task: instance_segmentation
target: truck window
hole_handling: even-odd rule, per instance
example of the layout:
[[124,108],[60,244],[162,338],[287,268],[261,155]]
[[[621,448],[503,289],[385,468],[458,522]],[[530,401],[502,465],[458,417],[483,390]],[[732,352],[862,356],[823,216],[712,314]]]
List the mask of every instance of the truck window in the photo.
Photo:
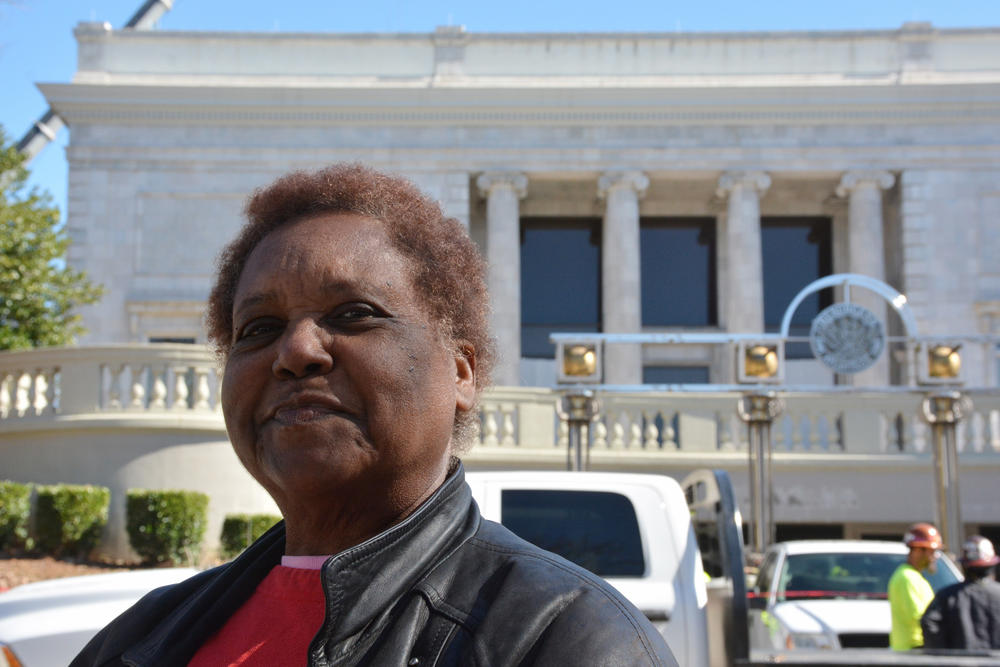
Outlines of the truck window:
[[762,593],[769,593],[774,573],[775,564],[777,560],[777,556],[776,552],[771,552],[765,558],[759,569],[759,573],[756,580],[755,588]]
[[542,548],[553,552],[603,577],[630,576],[641,576],[646,573],[642,545],[637,518],[631,501],[621,494],[608,492],[538,490],[502,490],[501,519],[503,525],[522,538]]
[[[863,598],[886,599],[889,580],[895,570],[906,558],[904,554],[886,553],[816,553],[790,555],[786,560],[778,592],[789,598],[802,597]],[[936,574],[926,576],[934,589],[956,582],[957,578],[944,563],[939,563]]]

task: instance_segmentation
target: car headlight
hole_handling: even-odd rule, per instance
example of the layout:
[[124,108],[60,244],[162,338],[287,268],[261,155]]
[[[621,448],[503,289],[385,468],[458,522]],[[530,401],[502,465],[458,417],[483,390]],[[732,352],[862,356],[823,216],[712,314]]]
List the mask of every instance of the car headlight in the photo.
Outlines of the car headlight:
[[835,645],[831,638],[822,633],[789,633],[786,638],[786,647],[789,649],[834,649]]

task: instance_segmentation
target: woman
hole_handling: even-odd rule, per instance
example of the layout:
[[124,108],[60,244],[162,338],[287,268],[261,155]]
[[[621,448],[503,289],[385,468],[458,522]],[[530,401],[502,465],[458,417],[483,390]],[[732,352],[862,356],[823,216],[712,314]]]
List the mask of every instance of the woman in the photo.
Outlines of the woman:
[[209,334],[225,363],[222,405],[230,440],[240,461],[275,500],[285,519],[232,562],[146,596],[91,641],[74,664],[191,665],[486,665],[675,664],[661,637],[642,615],[600,579],[480,518],[456,455],[467,441],[477,397],[488,379],[492,360],[483,261],[462,227],[407,182],[355,165],[339,165],[314,173],[294,173],[255,193],[247,206],[248,223],[223,254],[208,309]]

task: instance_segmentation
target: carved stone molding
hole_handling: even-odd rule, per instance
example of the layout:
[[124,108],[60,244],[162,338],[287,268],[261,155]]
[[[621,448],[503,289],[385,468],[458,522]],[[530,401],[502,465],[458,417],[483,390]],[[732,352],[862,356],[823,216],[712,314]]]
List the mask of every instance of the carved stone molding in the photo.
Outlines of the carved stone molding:
[[649,185],[649,179],[643,172],[636,170],[615,170],[606,172],[601,176],[598,182],[598,194],[599,198],[605,198],[611,190],[619,188],[628,188],[635,192],[637,198],[642,198],[645,194]]
[[844,173],[836,190],[837,197],[847,197],[852,192],[859,187],[870,185],[882,190],[892,187],[895,182],[895,177],[892,173],[882,170],[854,170]]
[[745,188],[754,191],[759,195],[763,195],[771,184],[771,178],[766,172],[760,171],[734,171],[723,173],[719,180],[718,186],[716,192],[717,196],[722,197],[727,197],[732,190],[737,187]]
[[495,188],[509,188],[517,195],[518,199],[523,199],[527,193],[528,180],[526,175],[520,172],[514,171],[491,171],[480,174],[476,180],[476,185],[482,197],[488,198]]

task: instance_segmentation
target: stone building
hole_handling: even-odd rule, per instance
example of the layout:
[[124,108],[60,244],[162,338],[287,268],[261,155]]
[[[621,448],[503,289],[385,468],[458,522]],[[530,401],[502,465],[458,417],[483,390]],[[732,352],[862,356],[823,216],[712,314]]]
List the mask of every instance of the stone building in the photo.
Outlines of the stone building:
[[[410,177],[466,225],[491,262],[494,325],[502,355],[496,389],[484,404],[482,445],[468,460],[482,466],[561,466],[566,456],[552,414],[555,368],[549,332],[775,332],[788,303],[807,283],[830,273],[858,273],[885,281],[906,295],[921,334],[947,336],[1000,334],[1000,29],[940,29],[918,22],[887,31],[717,34],[479,34],[445,26],[430,34],[259,34],[113,30],[105,23],[78,25],[79,63],[72,83],[40,83],[45,96],[70,127],[68,227],[74,241],[69,260],[107,288],[105,299],[83,313],[90,332],[80,348],[116,350],[102,367],[99,407],[133,405],[146,420],[152,403],[214,410],[215,375],[187,356],[188,372],[139,358],[154,348],[94,346],[204,342],[201,317],[216,254],[238,226],[245,194],[288,170],[356,160]],[[821,393],[796,397],[778,434],[779,521],[840,526],[846,534],[890,532],[913,519],[930,518],[930,497],[921,497],[928,458],[924,430],[900,392],[879,397]],[[594,466],[682,473],[703,463],[730,468],[738,479],[745,464],[737,425],[729,424],[731,395],[639,394],[595,428]],[[731,350],[722,345],[609,345],[604,380],[612,385],[734,383]],[[996,344],[982,338],[963,347],[967,385],[983,392],[963,439],[971,480],[1000,473],[1000,423]],[[913,381],[892,354],[854,378],[836,377],[800,345],[786,348],[788,384],[879,388]],[[994,524],[998,499],[983,480],[963,487],[967,522]],[[792,334],[806,335],[812,317],[842,295],[832,290],[807,299],[792,322]],[[917,501],[889,497],[867,482],[890,470]],[[901,334],[900,323],[882,301],[859,293],[854,299],[886,319],[889,333]],[[220,438],[215,435],[181,438],[187,445]]]

